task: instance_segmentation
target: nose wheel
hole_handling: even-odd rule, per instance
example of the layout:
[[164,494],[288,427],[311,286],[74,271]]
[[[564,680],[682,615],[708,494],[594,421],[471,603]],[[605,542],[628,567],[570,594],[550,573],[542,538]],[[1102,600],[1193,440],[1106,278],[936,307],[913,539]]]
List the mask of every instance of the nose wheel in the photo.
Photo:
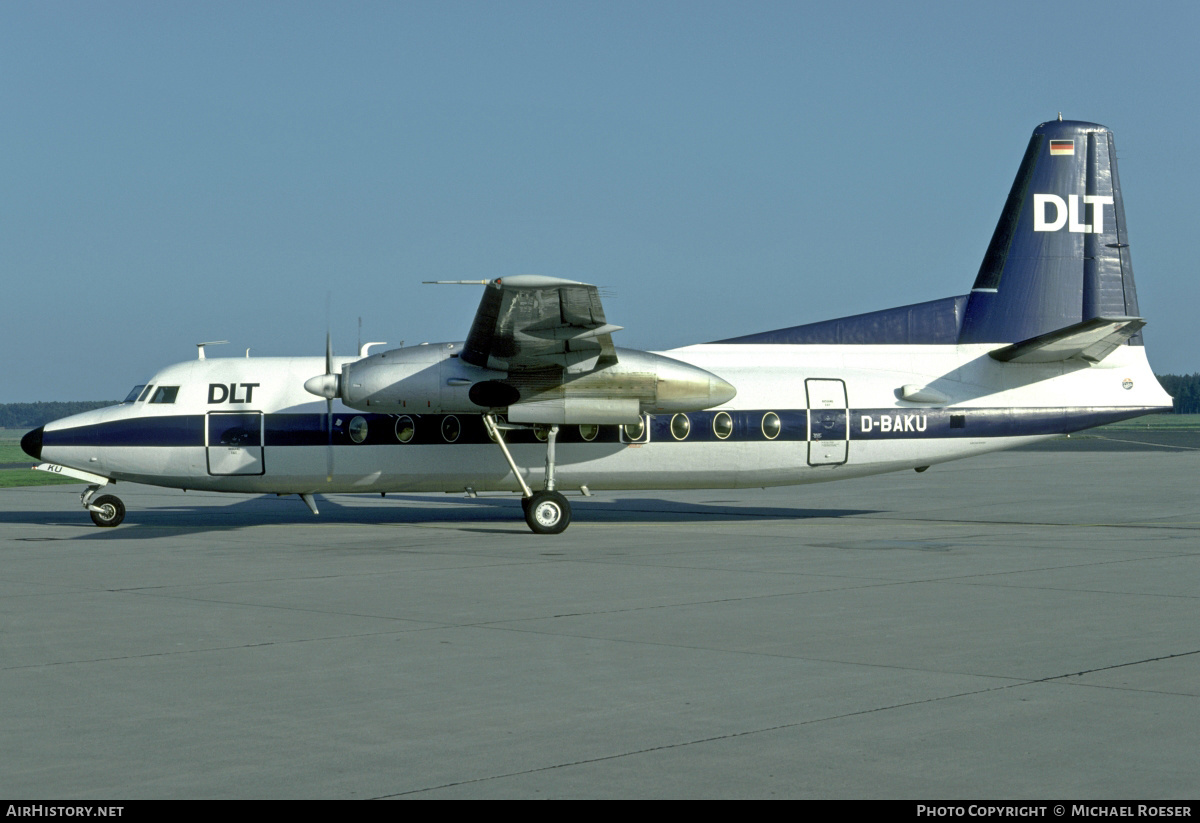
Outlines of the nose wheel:
[[125,514],[125,507],[123,503],[118,497],[111,495],[103,495],[89,502],[88,507],[91,518],[96,525],[102,527],[115,527],[123,521]]

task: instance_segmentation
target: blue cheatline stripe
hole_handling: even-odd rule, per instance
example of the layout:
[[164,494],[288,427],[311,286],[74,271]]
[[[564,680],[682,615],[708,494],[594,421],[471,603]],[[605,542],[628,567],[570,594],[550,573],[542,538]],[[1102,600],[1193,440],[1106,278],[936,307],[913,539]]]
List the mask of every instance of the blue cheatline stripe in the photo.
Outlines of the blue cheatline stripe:
[[61,446],[104,446],[121,447],[166,446],[172,447],[204,445],[204,415],[175,415],[137,417],[65,429],[56,429],[43,433],[43,448]]
[[[852,409],[849,413],[850,441],[904,439],[989,438],[1069,433],[1158,411],[1157,407],[1059,407],[1037,408]],[[203,447],[205,415],[143,417],[43,432],[43,448],[74,446],[111,447]],[[409,415],[413,436],[407,444],[397,440],[402,415],[334,413],[333,443],[340,446],[373,445],[445,445],[443,431],[459,430],[454,444],[490,444],[480,415]],[[763,416],[773,412],[780,420],[780,434],[774,439],[783,443],[808,440],[808,411],[802,410],[771,410],[707,411],[687,415],[690,423],[688,435],[682,442],[671,435],[671,415],[651,415],[649,433],[652,443],[719,442],[713,420],[728,414],[733,430],[725,442],[762,442],[768,439],[763,430]],[[325,414],[269,414],[265,415],[265,447],[324,446],[327,440]],[[813,412],[813,439],[837,438],[846,428],[846,411],[832,410]],[[620,426],[604,425],[591,443],[621,443]],[[585,443],[578,425],[561,426],[559,443]],[[533,430],[508,431],[505,438],[511,444],[538,443]],[[356,444],[349,435],[350,422],[360,416],[367,422],[365,440]]]

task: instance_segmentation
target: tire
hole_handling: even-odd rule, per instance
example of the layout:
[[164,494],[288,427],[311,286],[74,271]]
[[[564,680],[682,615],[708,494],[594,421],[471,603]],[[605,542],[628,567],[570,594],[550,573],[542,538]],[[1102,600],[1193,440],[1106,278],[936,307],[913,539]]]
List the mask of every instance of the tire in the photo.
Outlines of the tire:
[[571,522],[571,507],[566,498],[558,492],[548,491],[540,491],[534,493],[523,506],[528,527],[536,534],[558,534],[564,532]]
[[111,495],[104,495],[91,501],[90,505],[97,507],[102,511],[88,510],[95,525],[102,527],[115,527],[123,521],[126,511],[124,505],[120,499]]

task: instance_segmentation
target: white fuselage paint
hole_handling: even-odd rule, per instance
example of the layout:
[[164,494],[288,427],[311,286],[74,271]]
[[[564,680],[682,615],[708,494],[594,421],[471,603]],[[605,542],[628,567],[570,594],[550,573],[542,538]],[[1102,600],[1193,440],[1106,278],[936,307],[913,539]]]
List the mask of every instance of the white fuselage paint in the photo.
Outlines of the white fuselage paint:
[[[852,345],[703,344],[664,353],[709,371],[734,384],[738,395],[720,410],[792,411],[808,409],[807,380],[843,380],[850,416],[843,464],[810,466],[809,442],[804,439],[665,440],[661,435],[644,443],[606,442],[558,442],[556,479],[559,489],[664,489],[760,487],[826,481],[925,466],[1017,445],[1085,426],[1067,423],[1055,432],[993,436],[931,436],[930,414],[982,409],[1023,411],[1087,409],[1129,416],[1170,407],[1171,400],[1156,382],[1141,346],[1122,346],[1099,364],[1072,361],[1046,364],[999,363],[986,354],[998,345]],[[195,360],[170,366],[156,374],[151,383],[180,387],[174,404],[128,403],[62,419],[46,426],[43,460],[115,479],[178,488],[254,493],[518,491],[519,486],[499,448],[491,443],[349,443],[333,446],[333,478],[327,479],[327,446],[263,444],[263,474],[213,476],[210,446],[104,445],[102,440],[74,445],[55,445],[70,430],[123,420],[234,411],[325,414],[325,403],[305,391],[304,381],[326,370],[322,357]],[[546,448],[542,443],[512,444],[514,458],[531,486],[538,488],[544,479]],[[949,400],[938,405],[897,399],[906,383],[925,386]],[[343,424],[359,413],[336,402],[333,416]],[[335,370],[356,358],[335,358]]]

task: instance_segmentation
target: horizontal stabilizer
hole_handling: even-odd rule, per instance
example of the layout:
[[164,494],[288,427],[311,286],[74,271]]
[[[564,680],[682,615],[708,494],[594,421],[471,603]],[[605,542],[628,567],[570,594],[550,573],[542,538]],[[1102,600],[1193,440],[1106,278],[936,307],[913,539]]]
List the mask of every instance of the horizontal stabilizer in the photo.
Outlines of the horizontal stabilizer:
[[1139,331],[1146,323],[1141,317],[1096,317],[989,352],[990,356],[1002,362],[1031,363],[1060,362],[1073,359],[1094,363],[1100,362]]

